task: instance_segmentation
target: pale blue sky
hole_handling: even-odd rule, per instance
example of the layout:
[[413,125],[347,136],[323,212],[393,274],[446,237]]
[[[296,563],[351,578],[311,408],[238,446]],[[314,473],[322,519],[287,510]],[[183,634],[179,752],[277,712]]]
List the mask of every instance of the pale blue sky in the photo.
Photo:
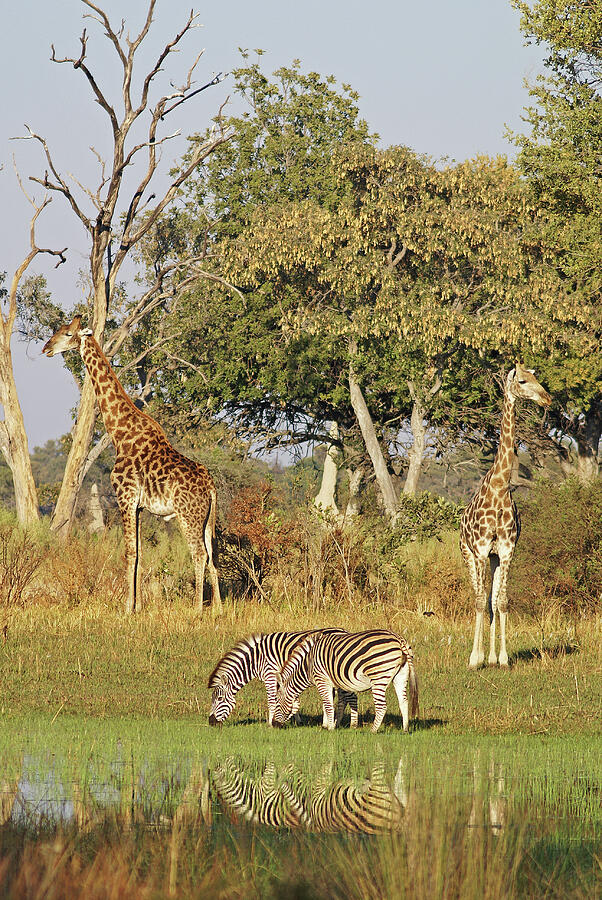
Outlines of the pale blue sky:
[[[368,4],[349,0],[304,0],[303,4],[286,0],[226,1],[194,6],[204,27],[193,32],[179,55],[171,59],[169,74],[177,84],[200,49],[206,49],[197,71],[200,83],[239,64],[238,47],[265,49],[264,67],[268,72],[299,57],[304,69],[334,75],[339,83],[348,82],[360,95],[360,112],[384,145],[405,144],[422,153],[460,160],[479,154],[514,153],[504,136],[506,127],[522,130],[521,113],[529,101],[523,80],[533,81],[541,68],[542,50],[524,46],[518,15],[506,0],[373,0]],[[79,0],[20,0],[3,6],[0,16],[3,40],[0,68],[3,97],[0,131],[0,196],[2,200],[0,271],[11,273],[27,252],[30,208],[18,188],[12,164],[13,153],[23,177],[43,172],[44,165],[36,145],[8,140],[25,132],[25,124],[46,138],[60,168],[87,184],[94,184],[98,170],[89,146],[102,152],[106,145],[106,118],[92,101],[86,81],[73,67],[49,62],[51,42],[59,56],[78,56],[82,26],[89,30],[89,61],[102,82],[110,83],[112,56],[98,24],[81,18],[86,9]],[[41,357],[41,347],[16,345],[15,370],[31,448],[68,431],[78,392],[60,360]],[[87,245],[85,232],[57,196],[40,223],[38,241],[42,246],[69,247],[68,263],[55,273],[49,260],[39,257],[30,271],[46,273],[50,289],[68,308],[79,295],[78,272],[85,264]],[[147,42],[150,60],[186,20],[192,0],[158,0],[155,21]],[[229,79],[181,107],[181,117],[168,128],[181,127],[184,135],[203,129],[229,91]],[[116,24],[124,17],[132,34],[138,30],[146,12],[147,0],[98,0]],[[175,141],[164,154],[164,171],[176,159],[185,144]]]

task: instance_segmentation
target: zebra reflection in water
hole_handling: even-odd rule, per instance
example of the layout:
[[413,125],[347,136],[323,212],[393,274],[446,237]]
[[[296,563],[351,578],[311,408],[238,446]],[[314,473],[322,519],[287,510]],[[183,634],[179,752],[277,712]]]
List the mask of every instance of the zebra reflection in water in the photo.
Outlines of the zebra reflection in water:
[[391,786],[387,781],[383,762],[376,762],[364,784],[358,787],[350,780],[332,781],[332,762],[327,766],[317,778],[310,780],[293,766],[287,766],[279,779],[273,763],[267,763],[258,779],[248,776],[231,757],[213,771],[213,784],[222,803],[235,817],[252,823],[278,828],[301,829],[312,832],[350,832],[372,834],[402,828],[408,800],[403,764],[401,759]]

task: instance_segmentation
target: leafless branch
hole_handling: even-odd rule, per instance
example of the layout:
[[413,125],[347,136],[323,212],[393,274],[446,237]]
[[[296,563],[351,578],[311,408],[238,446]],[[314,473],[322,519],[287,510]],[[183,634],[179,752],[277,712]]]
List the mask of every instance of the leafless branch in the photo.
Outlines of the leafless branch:
[[8,307],[6,318],[0,311],[0,317],[5,339],[9,341],[13,330],[17,307],[17,295],[19,284],[25,272],[35,257],[40,254],[46,254],[59,257],[56,267],[67,261],[65,256],[67,249],[57,250],[39,247],[36,243],[35,228],[38,217],[50,203],[53,198],[46,196],[40,205],[27,194],[15,165],[18,182],[27,199],[34,209],[34,213],[30,221],[30,251],[15,271],[12,279],[7,301]]
[[76,201],[69,187],[59,174],[52,159],[46,140],[34,132],[26,124],[26,128],[29,133],[27,136],[23,136],[13,139],[20,140],[36,140],[41,144],[51,172],[57,183],[53,183],[49,180],[48,171],[46,171],[43,179],[32,176],[28,177],[30,181],[41,184],[45,189],[63,194],[69,203],[75,213],[87,230],[91,232],[92,226],[91,221],[82,211]]
[[106,431],[91,449],[89,452],[84,465],[83,474],[83,478],[85,478],[90,469],[101,454],[111,443],[111,439],[108,433]]
[[86,29],[84,29],[80,40],[82,49],[78,59],[65,57],[60,59],[56,57],[54,45],[51,45],[52,54],[50,60],[56,63],[71,63],[74,69],[81,69],[89,83],[91,87],[97,103],[104,109],[110,120],[113,133],[116,137],[119,131],[119,125],[115,111],[104,95],[91,71],[85,63],[87,44],[87,38]]

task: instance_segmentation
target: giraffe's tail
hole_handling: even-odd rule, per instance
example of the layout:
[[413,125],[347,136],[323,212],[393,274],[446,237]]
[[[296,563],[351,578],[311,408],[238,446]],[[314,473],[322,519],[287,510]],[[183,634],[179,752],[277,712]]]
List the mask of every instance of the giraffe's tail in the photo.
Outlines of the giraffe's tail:
[[209,526],[212,539],[215,540],[216,528],[217,502],[217,492],[214,488],[211,492],[211,497],[208,521]]
[[414,655],[411,648],[407,647],[406,651],[407,655],[408,669],[408,688],[409,714],[411,718],[417,718],[419,715],[419,699],[418,680],[414,665]]

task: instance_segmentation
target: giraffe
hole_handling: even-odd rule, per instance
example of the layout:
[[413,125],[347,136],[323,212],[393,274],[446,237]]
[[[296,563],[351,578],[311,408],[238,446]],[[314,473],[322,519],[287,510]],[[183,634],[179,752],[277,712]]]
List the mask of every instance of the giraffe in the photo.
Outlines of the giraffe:
[[215,534],[217,492],[213,480],[205,467],[184,456],[170,444],[161,426],[146,413],[138,409],[126,393],[91,330],[82,328],[80,315],[76,315],[70,324],[63,324],[44,346],[43,351],[48,357],[71,350],[79,351],[93,384],[106,429],[115,447],[116,458],[111,479],[123,520],[127,577],[126,613],[134,613],[140,600],[140,510],[144,508],[166,520],[176,517],[194,562],[197,609],[202,613],[205,570],[207,565],[211,579],[215,612],[222,611],[217,571],[213,561],[213,541]]
[[[498,660],[495,647],[496,631],[496,610],[499,615],[500,635],[499,666],[508,666],[508,657],[506,647],[506,624],[508,603],[506,591],[508,571],[520,530],[518,514],[509,487],[514,458],[515,423],[515,404],[517,399],[528,399],[547,409],[551,405],[551,397],[539,383],[532,372],[517,364],[506,377],[499,446],[492,466],[483,479],[476,493],[463,514],[460,527],[460,549],[470,574],[476,601],[476,614],[474,638],[469,667],[476,668],[484,662],[483,635],[483,622],[486,605],[490,615],[490,648],[488,662],[494,666]],[[491,592],[487,599],[485,579],[488,558],[491,572]]]

